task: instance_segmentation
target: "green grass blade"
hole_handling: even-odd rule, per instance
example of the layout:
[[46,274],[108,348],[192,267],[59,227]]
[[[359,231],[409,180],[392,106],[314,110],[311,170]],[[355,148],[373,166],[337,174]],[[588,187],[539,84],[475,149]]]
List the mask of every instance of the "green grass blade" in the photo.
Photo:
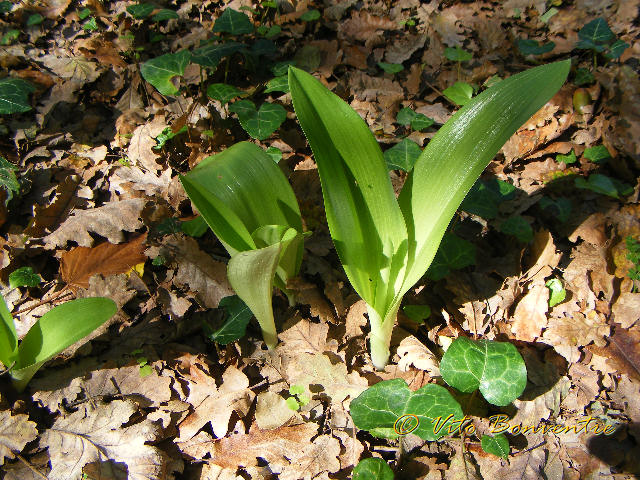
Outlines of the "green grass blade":
[[7,368],[11,366],[17,345],[17,336],[12,315],[9,311],[4,299],[0,294],[0,360]]
[[493,157],[516,130],[548,101],[560,88],[568,75],[570,64],[569,60],[533,68],[512,76],[477,96],[458,112],[443,126],[429,143],[418,160],[398,199],[407,227],[409,238],[409,264],[402,292],[406,292],[426,271],[434,256],[447,227],[456,210],[473,184]]
[[302,70],[290,67],[288,77],[294,108],[300,124],[312,148],[320,176],[327,219],[335,247],[350,281],[360,296],[383,316],[391,303],[400,285],[406,260],[407,244],[406,228],[391,185],[382,153],[375,139],[365,123],[353,109],[314,78]]

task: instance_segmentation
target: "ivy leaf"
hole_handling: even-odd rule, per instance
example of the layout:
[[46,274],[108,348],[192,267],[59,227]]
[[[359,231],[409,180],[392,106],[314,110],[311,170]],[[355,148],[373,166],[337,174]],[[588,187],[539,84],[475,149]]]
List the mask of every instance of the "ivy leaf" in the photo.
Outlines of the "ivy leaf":
[[156,8],[155,5],[148,3],[141,3],[139,4],[131,5],[126,8],[127,12],[137,19],[143,19],[149,16],[153,11]]
[[520,241],[524,243],[529,243],[533,238],[533,230],[529,223],[521,216],[513,216],[504,221],[500,226],[500,231],[503,233],[514,236]]
[[481,439],[481,446],[484,451],[502,458],[507,459],[510,451],[510,448],[508,440],[503,434],[500,434],[495,436],[483,435]]
[[584,68],[577,68],[574,80],[574,85],[581,86],[590,84],[595,81],[595,77],[588,69]]
[[599,145],[587,148],[586,148],[583,154],[584,158],[586,158],[591,161],[597,163],[603,162],[612,157],[608,150],[604,145]]
[[300,19],[306,22],[314,21],[319,19],[321,15],[319,11],[317,9],[313,9],[305,12],[301,15]]
[[282,151],[276,147],[271,146],[267,148],[265,152],[273,159],[275,163],[279,163],[279,162],[282,158]]
[[417,113],[410,108],[404,106],[398,113],[396,119],[397,123],[402,125],[409,126],[412,120],[416,117]]
[[555,200],[551,199],[547,197],[543,197],[540,201],[540,207],[546,210],[550,208],[554,212],[558,219],[561,223],[565,223],[569,219],[572,209],[571,201],[569,199],[562,197]]
[[395,74],[400,72],[404,70],[404,66],[402,64],[390,63],[382,62],[378,62],[378,66],[387,73],[391,74]]
[[556,161],[560,163],[571,164],[575,163],[577,160],[575,153],[572,149],[567,155],[559,154],[556,157]]
[[19,192],[20,188],[19,182],[15,174],[17,167],[0,155],[0,188],[4,188],[7,192],[7,196],[5,202],[5,207],[13,197],[13,194]]
[[246,14],[237,11],[230,8],[226,8],[220,17],[216,20],[213,28],[213,32],[216,33],[226,32],[235,35],[249,33],[253,33],[253,26],[249,18]]
[[168,9],[162,9],[156,13],[152,18],[153,22],[158,22],[166,20],[174,19],[178,19],[179,15],[174,10]]
[[469,192],[462,203],[460,209],[466,212],[474,214],[486,219],[492,219],[497,217],[499,204],[514,197],[516,188],[511,184],[505,181],[495,178],[486,181],[482,179],[478,179]]
[[577,33],[580,40],[576,46],[576,48],[583,49],[593,49],[598,45],[606,44],[607,43],[616,37],[609,27],[605,19],[601,18],[597,18],[587,24]]
[[0,81],[0,114],[22,113],[31,110],[31,106],[28,97],[29,93],[35,91],[35,87],[29,82],[19,78],[5,78]]
[[267,87],[264,91],[264,93],[268,93],[276,91],[284,92],[285,93],[289,92],[288,75],[284,74],[285,75],[278,76],[267,82],[266,87]]
[[577,188],[590,190],[594,192],[617,198],[621,195],[630,195],[634,189],[627,184],[601,174],[591,174],[587,180],[581,177],[575,178],[575,185]]
[[431,314],[431,308],[427,305],[405,305],[403,308],[404,313],[412,320],[417,323],[423,323]]
[[263,140],[267,138],[283,123],[286,118],[286,110],[281,105],[272,103],[263,103],[258,111],[250,100],[241,100],[235,102],[229,107],[229,111],[236,113],[243,128],[251,137],[259,140]]
[[249,307],[236,295],[221,298],[218,308],[223,310],[225,315],[223,320],[224,324],[219,328],[215,330],[205,323],[204,327],[209,339],[219,344],[226,345],[239,339],[245,335],[247,326],[253,315]]
[[352,475],[352,480],[393,480],[394,476],[393,472],[387,463],[382,458],[372,457],[361,460],[353,470]]
[[386,162],[388,170],[402,170],[408,172],[412,170],[416,161],[422,152],[422,150],[418,144],[406,138],[399,143],[384,152],[384,158]]
[[537,41],[528,39],[518,39],[517,44],[518,48],[523,55],[541,55],[547,53],[551,51],[555,48],[555,42],[549,42],[545,44],[541,44]]
[[547,281],[545,285],[550,291],[549,302],[549,306],[552,307],[562,302],[566,297],[566,291],[563,286],[561,280],[554,278]]
[[472,54],[458,46],[454,47],[456,48],[446,47],[444,53],[445,57],[449,60],[457,62],[462,62],[467,61],[472,59]]
[[36,13],[29,16],[26,23],[27,26],[32,26],[41,24],[44,20],[44,18],[41,14],[37,13]]
[[191,61],[202,66],[209,67],[215,69],[223,58],[232,55],[245,47],[245,44],[229,41],[229,42],[217,44],[209,44],[194,50],[192,54]]
[[500,406],[507,405],[520,396],[524,390],[527,380],[527,373],[525,364],[519,352],[511,343],[490,341],[482,339],[476,341],[463,337],[458,337],[450,346],[443,357],[440,366],[440,370],[442,377],[447,384],[465,393],[470,393],[479,388],[481,393],[489,403]]
[[149,60],[141,65],[140,71],[144,79],[152,85],[163,95],[174,95],[178,93],[179,89],[175,87],[171,81],[172,77],[182,76],[191,58],[191,53],[185,49],[177,53],[169,53]]
[[427,273],[428,278],[434,281],[438,281],[448,275],[453,269],[461,269],[471,265],[475,265],[476,261],[475,257],[476,253],[475,245],[451,233],[446,233],[432,262]]
[[218,83],[209,85],[207,89],[207,96],[212,99],[220,101],[223,105],[228,103],[231,100],[245,93],[234,86],[222,83]]
[[622,40],[618,39],[614,43],[610,45],[609,50],[604,56],[608,59],[611,60],[619,58],[622,54],[630,45]]
[[39,274],[34,273],[33,268],[28,266],[26,267],[22,267],[17,269],[9,275],[9,283],[11,288],[19,287],[23,286],[34,287],[38,285],[42,280]]
[[432,119],[423,114],[416,114],[411,121],[411,129],[418,131],[422,131],[432,126],[436,121]]
[[444,90],[443,93],[449,100],[460,106],[464,105],[472,99],[473,93],[473,87],[465,82],[456,82],[454,85]]
[[0,13],[10,13],[13,7],[13,3],[10,1],[6,0],[0,2]]
[[[355,425],[360,429],[367,430],[374,436],[388,438],[395,438],[399,435],[394,428],[397,422],[401,422],[403,417],[410,416],[417,418],[417,427],[410,432],[425,440],[433,441],[448,433],[447,429],[454,419],[462,419],[463,415],[459,404],[444,387],[433,384],[426,385],[414,392],[409,389],[404,380],[399,378],[380,382],[364,391],[350,403],[349,410]],[[444,427],[436,430],[436,423],[439,416],[441,420],[439,427]]]

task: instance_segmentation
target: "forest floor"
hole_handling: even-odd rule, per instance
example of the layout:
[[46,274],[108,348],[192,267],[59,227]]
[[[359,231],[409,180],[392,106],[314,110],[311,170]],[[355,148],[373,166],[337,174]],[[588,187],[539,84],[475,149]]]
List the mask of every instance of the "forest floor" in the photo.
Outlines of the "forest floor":
[[[119,311],[99,329],[46,364],[20,394],[11,386],[9,371],[0,377],[0,463],[5,479],[347,479],[362,458],[382,457],[398,479],[622,479],[640,476],[640,79],[640,0],[365,1],[231,2],[176,0],[148,3],[55,0],[0,3],[0,83],[0,261],[2,292],[20,338],[53,306],[75,298],[105,296],[116,302]],[[363,116],[384,151],[394,188],[400,189],[419,152],[462,103],[499,80],[539,64],[572,58],[572,68],[564,87],[504,145],[460,207],[431,269],[405,297],[393,335],[390,362],[384,371],[375,371],[368,353],[366,309],[346,278],[328,233],[317,167],[295,115],[285,76],[288,62],[312,73]],[[226,277],[227,252],[210,230],[203,231],[178,178],[205,158],[246,139],[268,149],[293,187],[307,232],[301,273],[293,285],[298,301],[292,308],[279,291],[273,297],[280,344],[273,352],[265,349],[257,323],[238,307]],[[529,379],[524,393],[506,408],[488,404],[482,397],[453,391],[476,432],[426,442],[414,434],[386,440],[354,427],[348,404],[376,382],[400,378],[413,390],[441,381],[438,364],[444,348],[460,336],[512,342],[525,360]],[[233,113],[240,96],[256,105],[281,104],[287,115],[262,118],[260,110],[247,113],[260,127]],[[502,415],[510,450],[501,458],[483,450],[480,437],[501,432],[495,415]],[[221,342],[221,328],[234,321],[233,341]],[[612,435],[594,432],[594,425],[616,427]],[[535,426],[574,427],[544,432]],[[244,16],[223,17],[226,8]]]

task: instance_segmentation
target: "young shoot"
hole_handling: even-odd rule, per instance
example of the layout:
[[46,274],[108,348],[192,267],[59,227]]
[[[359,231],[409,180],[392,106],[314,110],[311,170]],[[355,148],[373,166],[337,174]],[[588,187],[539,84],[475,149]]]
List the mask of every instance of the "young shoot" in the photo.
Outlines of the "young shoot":
[[366,302],[371,329],[370,340],[372,362],[376,368],[383,369],[388,362],[391,333],[403,295],[422,277],[431,263],[449,223],[466,194],[490,161],[513,133],[557,92],[566,79],[570,66],[569,60],[530,69],[504,80],[472,99],[441,128],[420,155],[400,194],[396,199],[381,149],[365,123],[351,107],[309,74],[292,66],[289,70],[289,84],[295,112],[314,154],[321,181],[327,219],[333,241],[347,276],[356,291]]

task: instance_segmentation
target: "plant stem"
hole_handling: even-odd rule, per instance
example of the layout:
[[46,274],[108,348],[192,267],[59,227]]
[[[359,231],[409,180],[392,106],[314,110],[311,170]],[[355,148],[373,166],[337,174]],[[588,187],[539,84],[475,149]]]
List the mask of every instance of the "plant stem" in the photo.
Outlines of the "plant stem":
[[389,348],[393,327],[395,323],[399,305],[399,301],[398,304],[392,307],[387,313],[384,320],[373,307],[367,304],[367,308],[371,330],[370,338],[371,356],[372,362],[376,369],[381,370],[387,365],[390,354]]

